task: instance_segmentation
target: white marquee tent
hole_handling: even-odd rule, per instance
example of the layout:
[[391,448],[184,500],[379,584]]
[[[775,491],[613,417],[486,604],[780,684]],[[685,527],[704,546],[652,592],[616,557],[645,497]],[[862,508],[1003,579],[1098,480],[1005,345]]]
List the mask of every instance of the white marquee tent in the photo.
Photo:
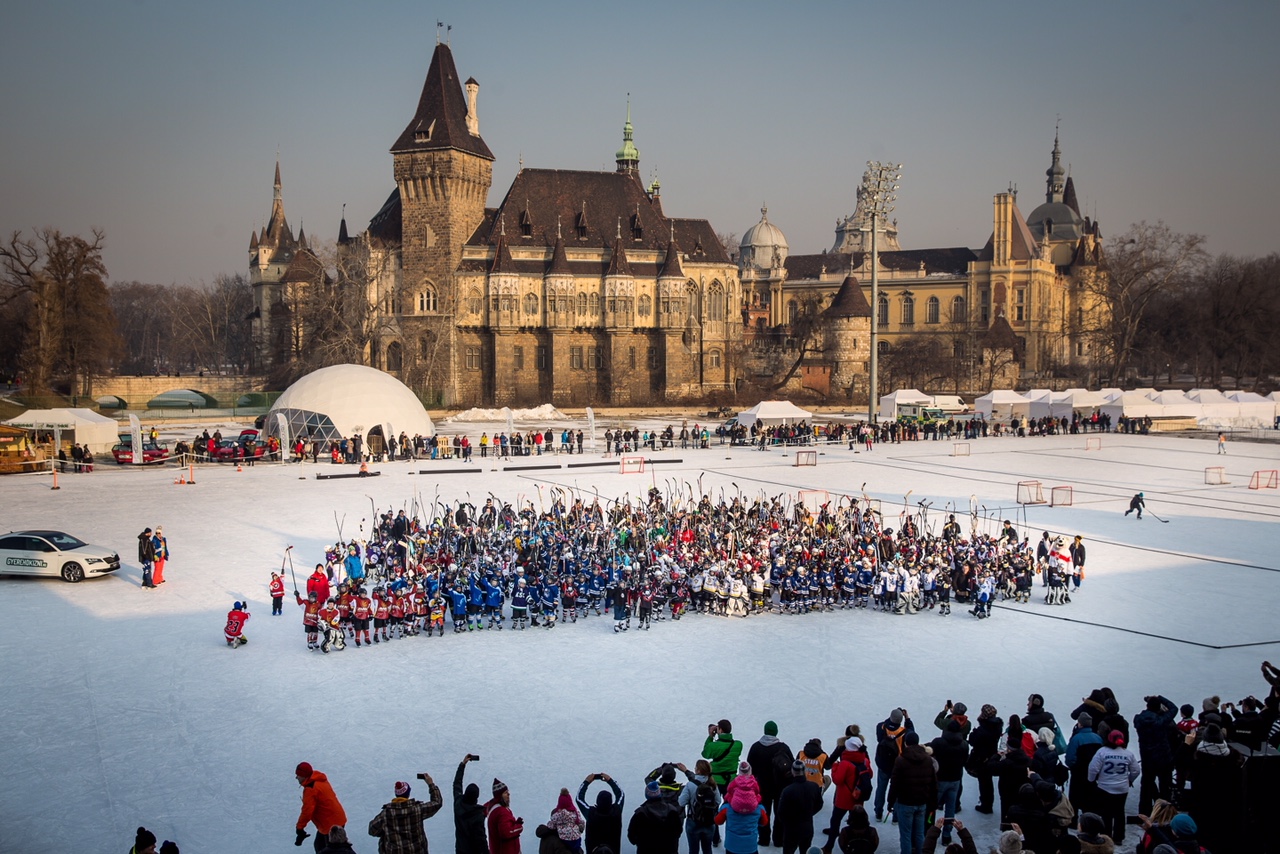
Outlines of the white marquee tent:
[[1135,390],[1122,393],[1114,398],[1108,403],[1101,407],[1103,413],[1110,416],[1112,425],[1116,426],[1120,417],[1137,418],[1146,417],[1156,418],[1164,415],[1164,407],[1154,401],[1145,393],[1139,390]]
[[117,421],[86,408],[57,408],[40,410],[30,410],[17,417],[4,422],[9,425],[28,429],[49,430],[60,429],[63,439],[87,446],[95,454],[106,453],[117,443],[120,427]]
[[975,408],[987,420],[1005,421],[1015,417],[1024,419],[1030,415],[1031,402],[1022,395],[1011,390],[994,390],[975,400]]
[[1277,413],[1276,400],[1267,398],[1253,392],[1235,391],[1227,394],[1227,397],[1236,403],[1240,410],[1234,425],[1240,427],[1272,427]]
[[[383,437],[394,437],[400,434],[430,436],[435,434],[433,422],[420,401],[410,389],[391,375],[371,367],[345,364],[319,369],[297,380],[278,398],[265,419],[265,429],[268,435],[277,435],[285,443],[292,437],[302,436],[321,441],[358,436],[367,442],[370,433],[379,427]],[[286,432],[280,429],[281,419],[287,426]]]
[[1190,399],[1182,391],[1172,390],[1167,390],[1150,395],[1152,401],[1159,404],[1164,408],[1163,417],[1196,418],[1202,416],[1202,408],[1200,404]]
[[795,405],[789,401],[774,400],[760,402],[755,406],[738,413],[736,417],[739,424],[748,429],[758,422],[762,427],[796,423],[802,421],[807,421],[812,417],[811,413]]
[[894,421],[899,417],[899,408],[904,405],[923,406],[932,406],[934,402],[933,397],[914,389],[899,389],[887,395],[882,396],[879,401],[879,419]]
[[1103,393],[1081,389],[1071,389],[1054,395],[1052,400],[1050,413],[1053,417],[1070,419],[1076,412],[1082,416],[1088,416],[1108,402],[1106,397]]

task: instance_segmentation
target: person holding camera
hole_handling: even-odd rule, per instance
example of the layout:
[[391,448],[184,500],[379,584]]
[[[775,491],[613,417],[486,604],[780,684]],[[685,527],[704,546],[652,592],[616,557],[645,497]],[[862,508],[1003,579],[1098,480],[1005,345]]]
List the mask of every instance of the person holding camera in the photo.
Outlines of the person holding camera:
[[422,823],[437,813],[442,805],[441,792],[428,773],[419,773],[416,777],[426,783],[430,799],[426,802],[411,798],[411,787],[408,783],[399,781],[394,784],[394,798],[382,807],[378,815],[368,825],[368,835],[379,838],[378,854],[428,854],[428,841]]
[[474,783],[467,784],[464,791],[463,783],[466,766],[470,761],[479,761],[480,756],[468,753],[459,764],[453,782],[452,792],[453,796],[455,833],[455,854],[488,854],[488,846],[485,826],[486,812],[485,806],[479,803],[480,788]]
[[[609,774],[601,773],[592,773],[585,778],[578,791],[576,801],[579,809],[586,821],[585,848],[586,852],[594,852],[600,845],[604,845],[614,852],[621,852],[622,820],[625,796],[622,790]],[[588,789],[594,781],[603,781],[613,790],[602,790],[597,793],[594,806],[589,806],[584,798]]]
[[711,762],[712,776],[722,797],[730,780],[735,776],[743,747],[742,743],[733,737],[731,722],[722,718],[718,723],[708,724],[708,733],[701,756]]

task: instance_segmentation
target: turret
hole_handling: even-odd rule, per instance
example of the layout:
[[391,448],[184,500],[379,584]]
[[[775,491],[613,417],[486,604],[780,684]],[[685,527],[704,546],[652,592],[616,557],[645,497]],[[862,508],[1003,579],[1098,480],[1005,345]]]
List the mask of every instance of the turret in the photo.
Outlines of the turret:
[[623,130],[623,147],[616,152],[617,172],[634,174],[638,175],[639,153],[633,142],[633,128],[630,116],[630,105],[628,99],[626,119]]
[[466,124],[469,133],[473,136],[480,136],[477,107],[477,100],[479,84],[472,76],[465,83],[467,105]]

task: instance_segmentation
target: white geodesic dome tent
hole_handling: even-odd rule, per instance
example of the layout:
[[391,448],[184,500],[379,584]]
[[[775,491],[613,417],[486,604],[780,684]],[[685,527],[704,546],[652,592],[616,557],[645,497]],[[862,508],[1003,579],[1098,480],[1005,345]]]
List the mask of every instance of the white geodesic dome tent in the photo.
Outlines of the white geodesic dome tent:
[[[295,381],[276,401],[266,416],[264,427],[266,434],[280,437],[283,442],[300,436],[317,442],[359,436],[367,443],[371,432],[380,432],[383,437],[394,437],[400,434],[430,436],[435,433],[433,422],[416,395],[396,378],[380,370],[360,365],[344,364],[319,369]],[[280,428],[281,416],[287,428],[287,435]]]

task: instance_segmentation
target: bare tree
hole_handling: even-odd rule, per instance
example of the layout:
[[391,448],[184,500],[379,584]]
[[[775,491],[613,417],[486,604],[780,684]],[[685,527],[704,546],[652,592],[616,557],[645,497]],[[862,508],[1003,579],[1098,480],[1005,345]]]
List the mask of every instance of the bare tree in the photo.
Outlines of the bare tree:
[[1153,300],[1186,280],[1205,257],[1203,235],[1175,233],[1162,221],[1152,225],[1144,221],[1133,225],[1115,241],[1094,273],[1083,277],[1082,285],[1103,307],[1081,332],[1095,341],[1095,351],[1110,355],[1110,382],[1116,383],[1133,361],[1141,329]]

